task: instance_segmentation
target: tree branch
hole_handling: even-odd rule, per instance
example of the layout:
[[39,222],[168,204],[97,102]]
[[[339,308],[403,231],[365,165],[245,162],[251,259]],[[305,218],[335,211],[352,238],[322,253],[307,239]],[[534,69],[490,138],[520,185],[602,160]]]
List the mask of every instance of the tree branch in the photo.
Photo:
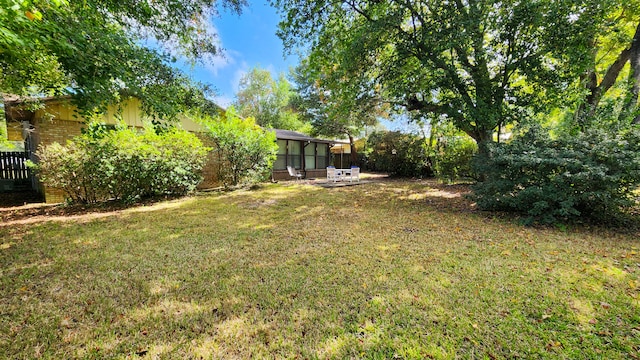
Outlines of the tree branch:
[[[630,114],[634,112],[637,108],[638,100],[640,93],[640,23],[636,29],[636,31],[630,49],[630,55],[629,59],[631,67],[628,79],[631,88],[625,100],[625,107],[623,113]],[[635,124],[640,123],[640,114],[634,118],[633,123]]]
[[591,113],[593,113],[598,105],[602,97],[615,83],[619,75],[626,63],[630,60],[632,53],[638,53],[638,47],[640,47],[640,23],[636,29],[631,45],[627,48],[621,51],[616,60],[611,64],[600,83],[597,87],[591,89],[591,93],[587,97],[586,101],[591,109]]
[[629,59],[631,54],[630,49],[624,49],[619,55],[615,62],[608,68],[606,73],[599,85],[597,86],[587,98],[587,103],[595,108],[597,106],[601,98],[613,85],[624,66]]
[[416,95],[412,95],[406,99],[406,102],[397,102],[397,104],[404,106],[407,110],[412,111],[418,111],[435,114],[446,115],[451,118],[455,120],[461,120],[464,118],[449,104],[441,103],[437,104],[423,100],[418,99]]

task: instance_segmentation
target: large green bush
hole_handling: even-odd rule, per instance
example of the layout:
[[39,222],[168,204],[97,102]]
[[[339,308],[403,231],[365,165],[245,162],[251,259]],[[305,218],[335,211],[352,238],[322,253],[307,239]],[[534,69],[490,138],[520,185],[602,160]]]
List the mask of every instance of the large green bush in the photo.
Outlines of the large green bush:
[[219,165],[218,174],[226,187],[247,184],[247,185],[264,180],[269,174],[278,149],[274,132],[266,131],[258,126],[253,118],[244,119],[236,115],[235,110],[231,107],[216,118],[208,118],[202,119],[203,125],[207,128],[209,137],[214,141],[214,152],[217,156]]
[[37,171],[41,182],[48,187],[63,189],[72,203],[94,203],[108,197],[108,189],[105,185],[99,171],[101,159],[92,156],[92,152],[88,151],[86,147],[75,141],[70,141],[64,146],[57,142],[40,149],[36,154],[39,159],[38,165],[32,165]]
[[434,158],[435,170],[438,177],[449,182],[452,182],[459,179],[470,178],[474,178],[475,176],[472,170],[472,160],[478,149],[476,142],[468,136],[460,135],[443,138],[439,142],[438,149]]
[[384,131],[371,133],[367,140],[368,155],[365,164],[368,170],[386,172],[392,175],[407,177],[413,177],[420,178],[433,176],[433,169],[427,152],[425,140],[421,137],[411,134],[407,134],[396,131]]
[[158,134],[152,129],[146,129],[141,132],[134,129],[120,128],[110,131],[99,125],[92,125],[84,134],[71,140],[64,146],[56,143],[41,149],[37,153],[39,160],[37,168],[41,180],[46,186],[63,189],[71,201],[81,203],[92,203],[109,199],[132,202],[149,197],[161,195],[182,195],[193,191],[202,178],[201,173],[206,160],[207,150],[196,136],[183,130],[169,129]]
[[570,220],[594,220],[606,222],[634,204],[633,192],[640,183],[640,132],[636,130],[614,135],[603,131],[591,131],[571,137],[564,137],[554,140],[550,138],[547,132],[539,128],[534,128],[507,144],[497,144],[490,147],[484,161],[477,164],[477,171],[486,177],[474,187],[473,197],[480,209],[510,211],[524,214],[528,222],[554,223]]

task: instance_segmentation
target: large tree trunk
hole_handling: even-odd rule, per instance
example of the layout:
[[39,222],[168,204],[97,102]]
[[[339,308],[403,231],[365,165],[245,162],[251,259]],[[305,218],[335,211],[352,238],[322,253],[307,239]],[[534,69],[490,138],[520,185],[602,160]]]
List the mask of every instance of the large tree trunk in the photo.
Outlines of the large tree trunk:
[[487,147],[483,145],[493,143],[493,130],[489,130],[477,128],[475,128],[471,131],[466,131],[466,132],[469,136],[475,140],[480,150],[481,144],[483,147]]
[[[490,154],[489,151],[489,147],[493,141],[493,130],[488,130],[476,128],[471,132],[466,133],[475,140],[478,146],[478,153],[477,155],[478,161],[482,162],[489,158]],[[477,180],[482,182],[486,180],[486,174],[478,173],[477,176],[478,176]]]

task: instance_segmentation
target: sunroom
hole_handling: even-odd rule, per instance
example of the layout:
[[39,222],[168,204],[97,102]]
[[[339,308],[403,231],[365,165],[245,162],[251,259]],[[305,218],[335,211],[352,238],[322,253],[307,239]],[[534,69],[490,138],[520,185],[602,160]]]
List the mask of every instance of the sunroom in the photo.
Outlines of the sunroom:
[[287,170],[287,166],[291,166],[302,173],[306,179],[326,177],[326,169],[330,164],[330,158],[331,154],[329,149],[333,141],[314,138],[304,134],[288,130],[275,129],[278,146],[278,151],[276,160],[273,166],[273,180],[285,180],[291,178]]

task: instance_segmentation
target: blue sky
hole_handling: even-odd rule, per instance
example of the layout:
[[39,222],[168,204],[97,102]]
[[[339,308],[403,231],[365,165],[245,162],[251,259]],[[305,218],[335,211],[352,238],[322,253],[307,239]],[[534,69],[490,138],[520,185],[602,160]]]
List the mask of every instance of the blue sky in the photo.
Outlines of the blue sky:
[[[281,72],[288,73],[290,67],[295,67],[300,59],[295,55],[285,56],[281,39],[276,36],[277,26],[280,20],[276,10],[268,5],[264,0],[250,1],[240,16],[220,8],[220,15],[212,19],[212,25],[218,35],[220,45],[224,50],[224,57],[215,58],[212,64],[194,67],[182,66],[183,70],[196,80],[213,85],[217,89],[218,95],[214,101],[225,108],[234,101],[240,78],[252,68],[257,66],[270,70],[275,78]],[[393,122],[383,120],[381,124],[388,129],[409,132],[415,132],[419,130],[417,126],[400,120]]]
[[215,58],[212,65],[200,66],[183,68],[192,78],[213,85],[219,93],[215,100],[219,105],[228,106],[234,99],[240,77],[256,65],[269,70],[276,76],[281,72],[287,73],[290,67],[296,66],[298,59],[294,54],[285,58],[281,41],[276,35],[277,25],[280,20],[276,10],[261,0],[250,2],[250,7],[246,7],[240,16],[221,9],[219,17],[213,18],[212,24],[218,35],[220,45],[224,50],[224,57]]

